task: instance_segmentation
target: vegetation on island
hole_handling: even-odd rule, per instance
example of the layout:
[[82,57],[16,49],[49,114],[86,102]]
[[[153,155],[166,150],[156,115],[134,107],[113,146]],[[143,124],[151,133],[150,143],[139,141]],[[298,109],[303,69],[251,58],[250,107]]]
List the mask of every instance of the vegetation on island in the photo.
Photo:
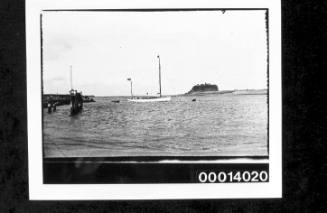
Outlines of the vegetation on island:
[[199,93],[206,92],[215,92],[219,91],[218,86],[214,84],[205,83],[203,84],[198,84],[192,87],[192,88],[187,94]]

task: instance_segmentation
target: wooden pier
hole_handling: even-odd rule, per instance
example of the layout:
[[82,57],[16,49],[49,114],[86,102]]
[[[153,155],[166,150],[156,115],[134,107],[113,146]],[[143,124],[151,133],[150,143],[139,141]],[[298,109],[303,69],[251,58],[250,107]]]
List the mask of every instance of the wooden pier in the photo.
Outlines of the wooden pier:
[[[69,105],[71,100],[71,95],[69,94],[44,94],[43,97],[43,104],[42,102],[43,108],[47,108],[48,107],[48,103],[58,103],[56,104],[57,106],[64,105]],[[89,95],[85,96],[86,95],[82,96],[83,102],[83,103],[94,102],[95,102],[94,97],[93,95]]]
[[81,92],[77,92],[77,90],[72,90],[71,89],[70,94],[44,94],[43,96],[43,100],[42,104],[43,108],[47,108],[49,113],[55,112],[57,107],[58,106],[71,104],[71,115],[75,115],[81,111],[83,107],[83,103],[95,102],[94,97],[95,96],[83,96]]
[[77,90],[70,90],[70,99],[71,107],[70,111],[71,115],[74,115],[79,113],[83,108],[83,97],[81,92],[77,92]]

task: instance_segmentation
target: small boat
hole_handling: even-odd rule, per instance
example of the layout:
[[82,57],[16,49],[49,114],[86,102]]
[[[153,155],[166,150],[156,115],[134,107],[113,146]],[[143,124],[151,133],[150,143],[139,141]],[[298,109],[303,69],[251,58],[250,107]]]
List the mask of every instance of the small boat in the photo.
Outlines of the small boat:
[[133,96],[132,83],[132,79],[130,78],[126,79],[131,82],[131,99],[128,99],[129,102],[137,102],[141,103],[150,102],[167,102],[171,100],[171,98],[170,96],[162,97],[161,86],[161,71],[160,56],[158,55],[157,57],[159,61],[159,93],[159,97],[143,98],[134,98]]
[[120,103],[120,100],[112,100],[113,103]]

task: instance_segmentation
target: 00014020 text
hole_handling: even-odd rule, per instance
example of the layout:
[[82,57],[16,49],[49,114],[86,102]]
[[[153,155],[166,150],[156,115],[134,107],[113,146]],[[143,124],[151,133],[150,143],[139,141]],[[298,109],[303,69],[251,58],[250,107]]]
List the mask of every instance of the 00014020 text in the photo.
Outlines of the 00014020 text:
[[198,173],[198,181],[201,183],[220,183],[247,182],[268,182],[269,178],[268,172],[266,171],[233,171],[227,172],[223,171],[215,172],[205,172],[203,171]]

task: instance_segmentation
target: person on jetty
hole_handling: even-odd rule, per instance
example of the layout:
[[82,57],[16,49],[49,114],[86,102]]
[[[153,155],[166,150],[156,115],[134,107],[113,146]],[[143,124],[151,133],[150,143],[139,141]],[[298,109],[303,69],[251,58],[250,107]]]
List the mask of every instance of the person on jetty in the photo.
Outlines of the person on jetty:
[[53,107],[52,100],[49,100],[47,104],[48,112],[48,113],[52,113],[53,109]]
[[57,111],[56,110],[57,103],[56,101],[53,105],[53,112]]
[[49,113],[55,112],[56,111],[56,107],[58,103],[59,102],[55,102],[51,99],[49,99],[47,104],[48,112]]

